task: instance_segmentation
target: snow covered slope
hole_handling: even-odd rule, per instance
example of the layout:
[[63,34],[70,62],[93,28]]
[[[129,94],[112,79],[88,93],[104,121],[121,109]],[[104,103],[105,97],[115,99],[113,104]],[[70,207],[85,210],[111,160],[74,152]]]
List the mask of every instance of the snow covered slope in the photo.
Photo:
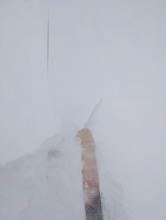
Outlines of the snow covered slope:
[[0,219],[3,220],[62,220],[68,219],[75,220],[80,220],[84,219],[84,215],[82,190],[82,186],[80,166],[79,148],[73,138],[64,139],[64,137],[56,136],[47,140],[36,153],[33,154],[9,163],[0,169]]
[[[72,134],[63,136],[57,135],[46,140],[40,147],[38,151],[32,154],[11,162],[5,165],[0,168],[0,219],[3,220],[85,220],[85,213],[83,197],[83,189],[81,171],[81,148],[75,132],[73,136]],[[101,187],[101,196],[104,215],[104,220],[126,220],[126,215],[123,209],[121,191],[117,186],[110,178],[103,164],[103,159],[100,155],[96,155],[100,158],[98,162],[99,168]]]

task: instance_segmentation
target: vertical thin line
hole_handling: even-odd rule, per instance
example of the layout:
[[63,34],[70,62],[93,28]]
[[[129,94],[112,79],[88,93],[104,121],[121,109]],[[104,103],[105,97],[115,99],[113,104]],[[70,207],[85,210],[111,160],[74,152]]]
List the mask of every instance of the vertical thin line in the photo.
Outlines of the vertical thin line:
[[49,70],[49,57],[50,53],[49,55],[50,51],[49,52],[50,48],[49,49],[50,45],[48,44],[50,44],[49,40],[50,41],[49,37],[50,39],[50,32],[49,34],[50,30],[50,26],[49,15],[48,13],[47,24],[47,73]]

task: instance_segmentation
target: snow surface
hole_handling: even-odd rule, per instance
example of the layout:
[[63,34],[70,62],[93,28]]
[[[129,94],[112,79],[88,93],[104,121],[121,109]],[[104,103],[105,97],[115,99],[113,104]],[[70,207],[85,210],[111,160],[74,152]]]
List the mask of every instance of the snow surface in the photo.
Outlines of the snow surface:
[[[4,166],[0,172],[0,219],[9,220],[32,220],[73,219],[84,219],[84,214],[82,196],[82,192],[79,157],[77,157],[79,149],[76,145],[73,140],[66,140],[58,135],[47,140],[36,153],[19,159]],[[72,153],[74,150],[75,154]]]
[[[46,140],[41,146],[38,151],[33,154],[31,154],[9,163],[0,168],[0,219],[5,220],[69,220],[67,219],[76,220],[85,220],[84,204],[83,199],[80,155],[80,148],[78,140],[72,135],[66,136],[56,135]],[[110,181],[107,174],[107,184],[101,184],[102,200],[105,219],[127,219],[121,205],[121,195],[114,189],[114,195],[110,193],[112,187],[115,188],[113,183],[110,188]],[[102,172],[102,167],[99,162],[101,181],[104,176],[104,172]],[[104,186],[105,192],[103,189]]]

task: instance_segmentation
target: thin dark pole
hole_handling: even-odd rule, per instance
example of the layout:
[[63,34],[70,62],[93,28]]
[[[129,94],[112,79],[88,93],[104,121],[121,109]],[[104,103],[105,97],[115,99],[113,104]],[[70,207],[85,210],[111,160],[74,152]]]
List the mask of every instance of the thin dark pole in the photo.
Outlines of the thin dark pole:
[[50,54],[49,55],[50,51],[50,38],[49,40],[50,36],[50,24],[49,15],[48,13],[47,24],[47,72],[49,69],[49,56]]

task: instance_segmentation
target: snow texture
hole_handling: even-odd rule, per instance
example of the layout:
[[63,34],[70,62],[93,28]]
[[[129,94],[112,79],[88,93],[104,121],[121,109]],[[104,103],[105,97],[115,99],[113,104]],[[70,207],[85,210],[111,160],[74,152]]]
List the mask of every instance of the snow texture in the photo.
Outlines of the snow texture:
[[[73,134],[66,136],[56,135],[46,140],[41,146],[38,151],[32,154],[11,162],[0,168],[0,219],[5,220],[51,220],[55,219],[60,220],[66,220],[70,219],[75,220],[85,220],[85,214],[83,196],[82,182],[81,169],[80,148],[79,142]],[[121,212],[122,208],[120,203],[119,205],[116,200],[120,199],[119,196],[115,199],[111,193],[111,188],[107,186],[110,185],[110,181],[107,175],[108,184],[104,186],[106,191],[102,190],[101,189],[104,214],[106,220],[109,219],[113,220],[125,219],[125,214]],[[102,179],[103,172],[101,172],[101,183]],[[100,171],[103,169],[100,166]],[[117,209],[116,205],[118,205],[118,212]]]
[[71,139],[66,140],[64,137],[56,136],[47,140],[36,153],[17,160],[6,165],[0,170],[0,219],[9,220],[49,220],[56,219],[60,220],[71,219],[75,220],[78,219],[84,219],[84,215],[82,195],[81,175],[80,170],[79,152],[79,149],[75,142]]

